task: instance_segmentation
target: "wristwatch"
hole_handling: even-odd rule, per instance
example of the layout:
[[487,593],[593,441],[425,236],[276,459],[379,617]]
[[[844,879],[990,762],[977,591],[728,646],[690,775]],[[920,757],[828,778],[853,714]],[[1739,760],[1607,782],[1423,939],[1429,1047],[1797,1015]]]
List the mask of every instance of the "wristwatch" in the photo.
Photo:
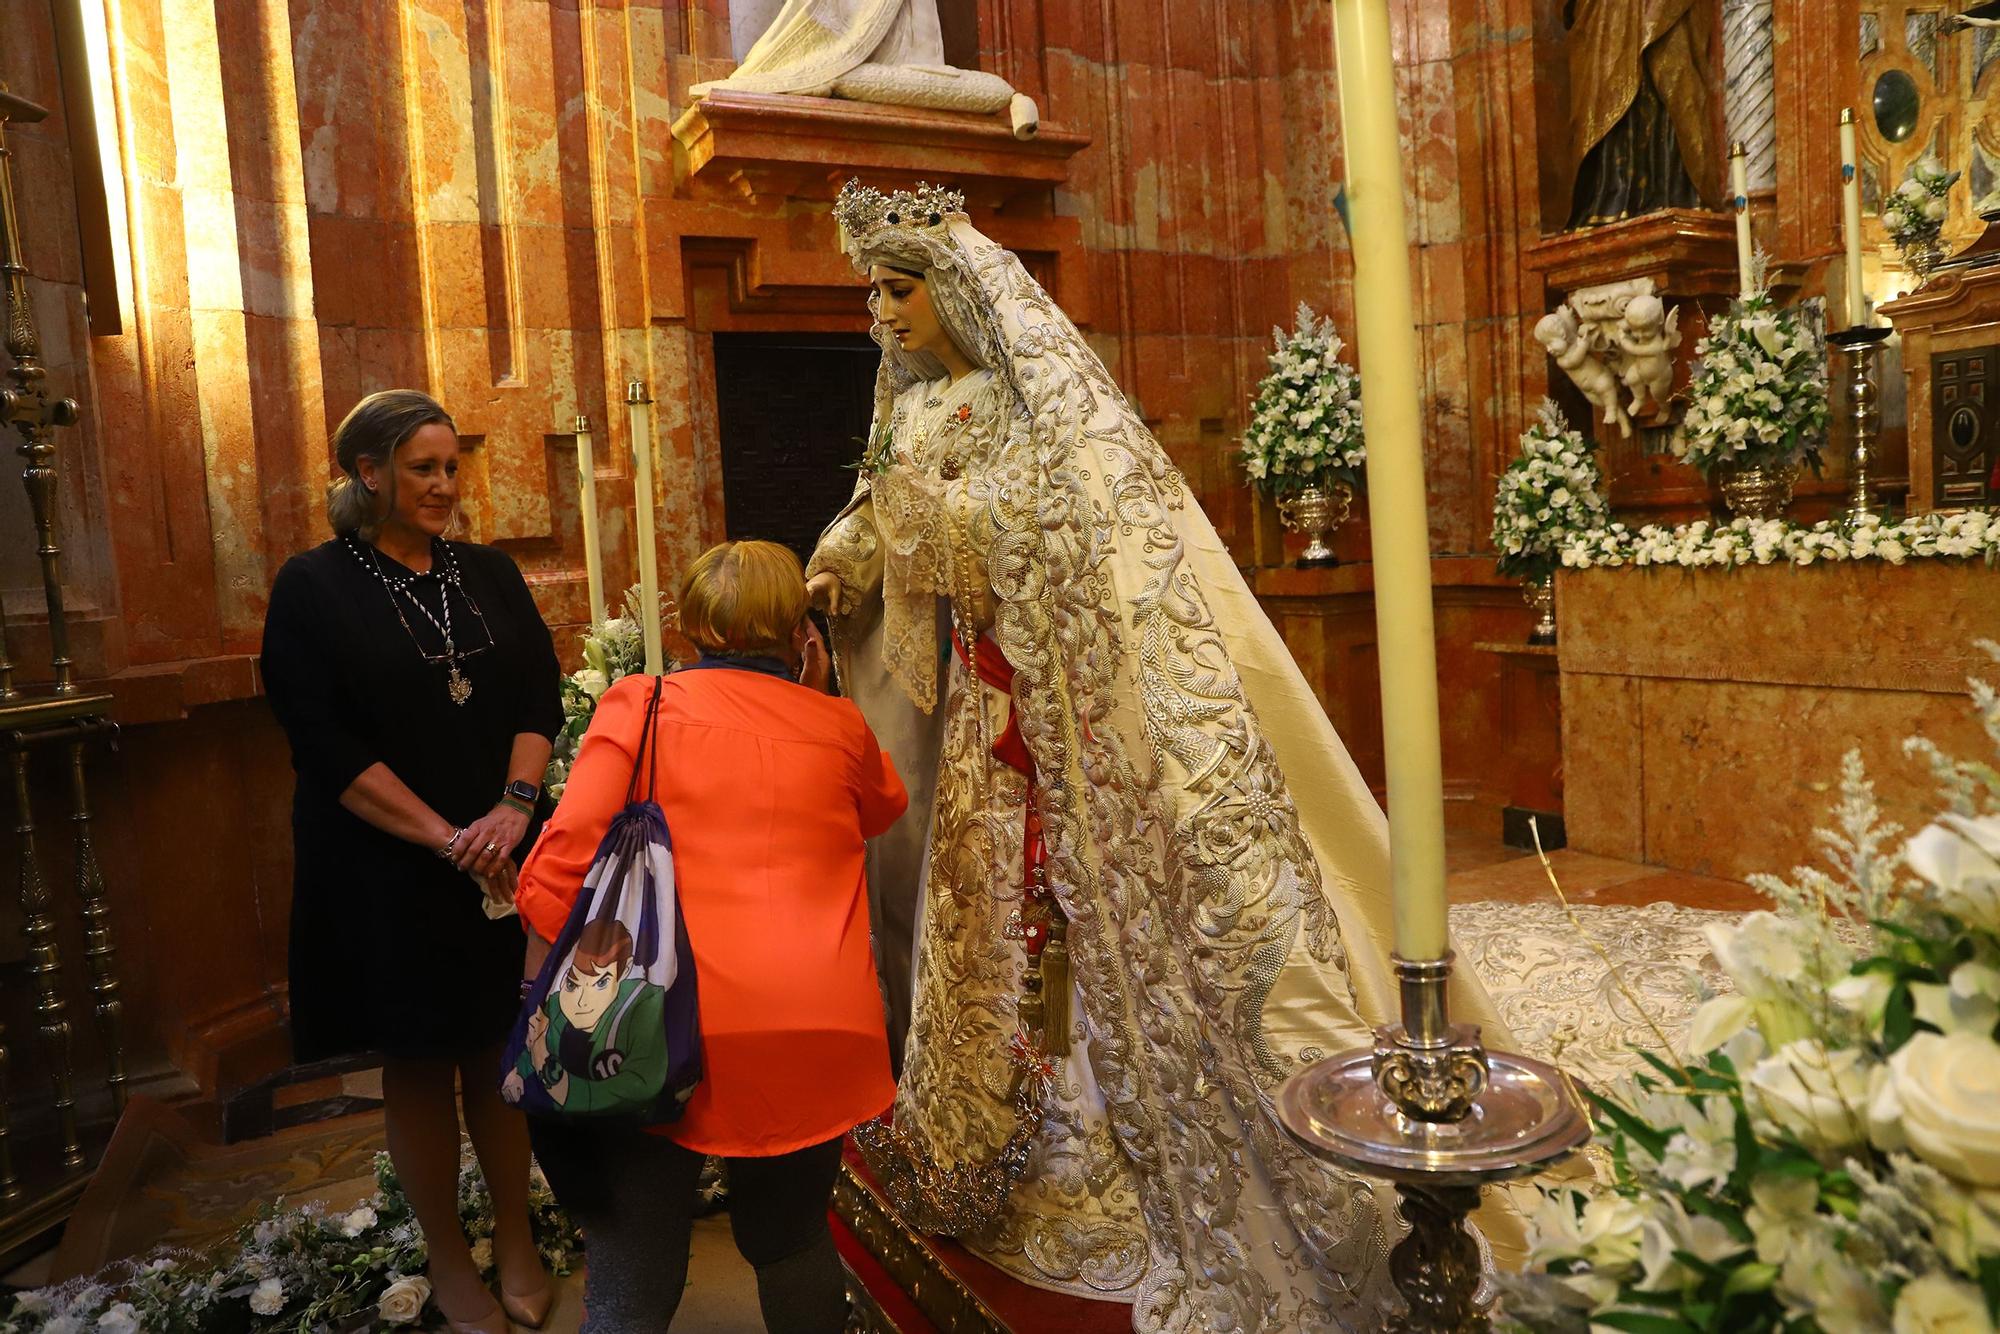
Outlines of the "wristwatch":
[[536,808],[541,789],[537,785],[525,780],[517,780],[507,784],[502,797],[503,802],[516,805],[532,816]]

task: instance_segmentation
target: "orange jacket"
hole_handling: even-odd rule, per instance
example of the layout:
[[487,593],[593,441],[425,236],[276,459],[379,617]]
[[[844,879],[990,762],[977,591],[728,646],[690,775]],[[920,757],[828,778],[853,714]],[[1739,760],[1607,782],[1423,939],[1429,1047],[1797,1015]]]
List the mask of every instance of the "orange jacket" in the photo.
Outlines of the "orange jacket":
[[[893,1099],[883,1008],[872,958],[863,841],[887,830],[909,805],[903,784],[854,704],[757,671],[725,668],[676,674],[666,681],[659,708],[655,795],[671,832],[677,888],[697,971],[705,1073],[681,1120],[660,1130],[691,1150],[725,1156],[773,1156],[828,1140],[884,1110]],[[546,940],[559,934],[610,820],[623,806],[654,678],[637,674],[615,684],[600,701],[558,807],[521,871],[517,903],[525,923]]]

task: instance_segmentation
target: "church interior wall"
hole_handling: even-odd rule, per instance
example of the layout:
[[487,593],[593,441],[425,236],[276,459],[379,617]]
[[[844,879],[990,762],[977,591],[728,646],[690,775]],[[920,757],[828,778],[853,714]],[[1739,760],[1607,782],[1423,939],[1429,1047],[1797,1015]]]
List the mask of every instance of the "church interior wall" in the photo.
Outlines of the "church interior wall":
[[[822,203],[685,181],[673,137],[692,84],[728,73],[738,48],[730,0],[358,0],[110,0],[97,94],[106,100],[114,216],[79,218],[53,28],[35,5],[0,55],[9,87],[52,108],[43,125],[8,127],[51,378],[83,408],[63,442],[64,540],[86,674],[115,692],[128,745],[102,762],[115,926],[132,995],[144,998],[160,1059],[223,1083],[277,1057],[284,971],[287,775],[254,669],[267,588],[284,557],[321,539],[330,429],[362,393],[399,384],[429,388],[454,412],[466,446],[470,532],[515,554],[567,652],[587,620],[572,424],[581,412],[595,428],[609,590],[632,581],[626,379],[644,378],[657,405],[663,576],[723,534],[712,345],[717,331],[857,331],[866,317]],[[1088,137],[1062,184],[980,221],[1033,257],[1176,462],[1258,588],[1371,781],[1382,781],[1365,508],[1336,537],[1345,567],[1302,572],[1232,457],[1271,334],[1303,300],[1353,330],[1329,8],[1322,0],[1190,0],[945,0],[946,19],[993,69],[1039,100],[1047,123]],[[1542,170],[1561,109],[1550,101],[1562,26],[1557,0],[1401,0],[1392,6],[1404,106],[1449,775],[1456,816],[1484,830],[1523,781],[1547,788],[1552,719],[1522,705],[1534,684],[1479,644],[1522,639],[1532,618],[1486,556],[1490,491],[1549,381],[1530,331],[1550,299],[1521,253],[1541,236],[1563,187]],[[36,662],[32,552],[16,539],[0,555],[17,657]],[[113,282],[86,283],[79,235],[96,225],[123,261]],[[1780,40],[1809,41],[1808,0],[1777,0]],[[1808,261],[1831,237],[1812,218],[1781,234]],[[85,290],[117,309],[116,333],[89,332]],[[0,486],[0,526],[26,530],[19,488]],[[1780,88],[1780,182],[1796,167]]]

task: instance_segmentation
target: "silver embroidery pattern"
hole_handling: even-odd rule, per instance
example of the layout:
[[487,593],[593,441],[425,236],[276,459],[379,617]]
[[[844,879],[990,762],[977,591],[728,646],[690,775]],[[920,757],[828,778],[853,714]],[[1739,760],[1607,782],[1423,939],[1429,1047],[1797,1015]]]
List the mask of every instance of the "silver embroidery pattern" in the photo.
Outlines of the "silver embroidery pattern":
[[[1302,1154],[1278,1126],[1270,1097],[1301,1054],[1273,1051],[1262,1030],[1263,1003],[1297,944],[1317,966],[1346,978],[1346,955],[1293,802],[1185,555],[1176,519],[1191,504],[1182,481],[1073,326],[1014,258],[959,219],[946,228],[902,229],[865,256],[925,267],[932,299],[996,371],[990,450],[966,475],[979,485],[956,495],[983,502],[985,577],[996,597],[993,632],[1014,671],[1019,726],[1036,764],[1053,883],[1068,919],[1085,1059],[1105,1111],[1101,1129],[1051,1116],[1050,1143],[1094,1145],[1095,1172],[1129,1180],[1144,1221],[1146,1255],[1135,1295],[1136,1331],[1370,1328],[1385,1236],[1373,1187]],[[1005,1238],[1054,1282],[1077,1252],[1092,1253],[1089,1219],[1038,1224]],[[962,855],[948,868],[932,863],[925,911],[1009,892],[1004,856],[973,873]],[[885,356],[877,414],[889,412],[911,376],[893,354]],[[920,1012],[910,1046],[955,1040]],[[974,962],[922,955],[941,985]],[[994,943],[975,919],[955,948],[977,954]],[[1018,850],[1018,826],[986,832],[987,851]],[[953,1130],[977,1147],[998,1129],[966,1122]],[[941,776],[937,825],[954,814]],[[934,826],[933,854],[959,843]]]

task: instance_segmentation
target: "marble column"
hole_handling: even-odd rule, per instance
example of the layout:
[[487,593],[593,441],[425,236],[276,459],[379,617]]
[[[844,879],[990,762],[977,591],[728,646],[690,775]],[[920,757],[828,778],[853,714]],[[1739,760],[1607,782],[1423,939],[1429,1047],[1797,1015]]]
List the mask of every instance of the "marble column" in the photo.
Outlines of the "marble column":
[[1727,135],[1730,141],[1746,145],[1748,186],[1751,195],[1775,190],[1777,177],[1776,92],[1773,35],[1773,0],[1723,0],[1723,38],[1725,79],[1724,106]]

